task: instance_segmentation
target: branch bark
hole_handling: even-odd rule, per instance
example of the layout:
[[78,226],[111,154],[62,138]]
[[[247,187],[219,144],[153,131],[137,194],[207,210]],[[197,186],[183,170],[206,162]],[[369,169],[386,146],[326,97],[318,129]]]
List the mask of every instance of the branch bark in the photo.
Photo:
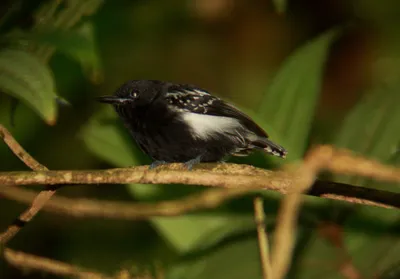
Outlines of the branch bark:
[[[42,210],[54,213],[67,215],[79,218],[104,218],[130,220],[146,219],[158,216],[175,216],[190,212],[195,210],[215,208],[227,200],[240,196],[248,192],[246,188],[242,189],[215,189],[207,190],[201,193],[190,195],[179,200],[165,201],[154,203],[143,203],[121,202],[80,198],[54,197],[46,203]],[[23,203],[30,203],[32,199],[36,196],[37,192],[12,186],[0,187],[0,196],[12,200]]]
[[[262,170],[246,165],[225,164],[221,165],[205,164],[191,172],[181,168],[180,164],[173,164],[150,171],[146,165],[132,168],[88,171],[51,171],[29,172],[6,172],[0,173],[0,183],[7,186],[0,186],[4,196],[10,195],[17,190],[11,190],[8,186],[48,184],[52,185],[75,184],[124,184],[133,183],[166,184],[179,183],[191,185],[198,185],[231,189],[241,189],[243,194],[249,191],[264,190],[271,190],[286,194],[292,185],[298,178],[286,172]],[[345,184],[317,180],[305,194],[340,200],[352,203],[385,207],[400,207],[400,194]],[[94,213],[95,201],[84,207],[86,199],[79,199],[80,208],[92,208],[85,211],[90,215],[102,215]],[[386,180],[400,181],[393,168],[387,167],[394,170]],[[239,195],[235,192],[231,193],[225,192],[226,199]],[[70,206],[72,202],[64,198],[63,200]],[[113,203],[117,208],[119,203]],[[64,204],[60,200],[60,207]],[[103,206],[98,204],[99,209]],[[58,207],[54,204],[53,208]],[[162,212],[157,214],[164,215]]]
[[[0,234],[0,243],[5,244],[15,236],[25,224],[31,221],[33,217],[37,214],[46,203],[56,193],[55,189],[47,189],[40,192],[32,201],[31,206],[20,215],[7,229],[4,233]],[[0,136],[13,153],[23,162],[31,169],[37,171],[44,171],[48,170],[45,166],[41,164],[37,161],[27,152],[19,144],[12,136],[9,132],[4,126],[0,125]]]
[[258,241],[260,257],[261,266],[263,277],[263,279],[272,279],[273,277],[269,252],[269,243],[266,228],[265,219],[265,215],[263,201],[262,197],[257,197],[253,200],[254,210],[254,216],[257,228]]
[[[114,277],[105,275],[101,273],[94,271],[88,270],[84,268],[72,265],[62,262],[47,258],[37,256],[29,254],[22,252],[16,251],[6,248],[4,251],[4,257],[7,262],[11,265],[19,269],[26,270],[35,270],[44,272],[60,276],[65,276],[83,279],[118,279],[118,276]],[[128,276],[123,278],[127,279],[131,278],[128,274]]]

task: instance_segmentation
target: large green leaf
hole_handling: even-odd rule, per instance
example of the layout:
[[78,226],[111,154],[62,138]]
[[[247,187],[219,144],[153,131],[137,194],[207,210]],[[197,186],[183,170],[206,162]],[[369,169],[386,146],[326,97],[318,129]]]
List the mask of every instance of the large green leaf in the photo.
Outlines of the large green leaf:
[[314,113],[320,91],[323,72],[325,63],[330,46],[339,31],[335,29],[326,32],[295,51],[285,62],[272,81],[261,103],[258,113],[260,117],[270,124],[282,140],[282,144],[288,149],[288,159],[297,159],[301,158],[305,150]]
[[0,51],[0,91],[4,92],[11,95],[32,108],[49,124],[54,124],[56,120],[56,93],[55,86],[52,74],[49,68],[41,62],[38,58],[31,54],[21,50],[13,49],[4,49]]
[[346,254],[341,251],[341,248],[335,246],[328,240],[323,237],[317,227],[330,226],[330,223],[325,224],[321,224],[313,228],[308,226],[299,229],[295,251],[291,269],[287,278],[304,279],[317,279],[321,278],[332,279],[342,279],[339,268],[344,259],[342,257]]
[[[335,146],[346,148],[368,157],[376,159],[382,162],[389,163],[398,150],[400,141],[400,131],[399,127],[400,119],[400,112],[399,108],[400,100],[400,84],[396,83],[391,85],[377,87],[366,94],[363,100],[358,103],[347,116],[334,142]],[[338,179],[346,183],[365,184],[367,180],[360,178],[343,177],[337,176]]]
[[94,154],[105,161],[116,166],[125,167],[137,165],[140,163],[136,157],[135,159],[133,148],[133,143],[119,131],[117,124],[118,119],[116,119],[114,111],[112,111],[111,107],[107,107],[95,115],[94,115],[81,131],[81,136],[88,149]]
[[[254,238],[238,241],[222,247],[212,252],[206,256],[181,266],[177,266],[170,270],[166,277],[169,279],[199,279],[208,278],[206,279],[223,278],[239,279],[246,278],[262,279],[260,264],[257,238],[255,237]],[[253,235],[256,236],[255,230]]]
[[[353,108],[345,119],[343,125],[334,142],[337,146],[350,149],[367,157],[373,158],[388,164],[399,165],[400,161],[400,155],[398,151],[400,140],[400,132],[399,128],[400,114],[398,107],[400,100],[400,85],[396,79],[392,80],[384,85],[377,86],[365,94],[364,98]],[[395,265],[400,257],[400,236],[399,232],[400,216],[400,211],[371,207],[356,206],[344,225],[345,233],[345,245],[357,269],[361,271],[363,278],[376,278]],[[398,191],[398,184],[383,183],[356,177],[346,177],[336,176],[336,179],[344,182],[392,191]]]
[[399,262],[400,256],[400,211],[393,209],[386,209],[371,207],[359,207],[356,213],[351,216],[346,222],[345,227],[345,245],[352,258],[355,265],[362,273],[365,279],[372,279],[383,273],[395,264]]
[[59,51],[74,59],[81,64],[86,74],[95,82],[99,82],[102,77],[102,67],[98,47],[94,35],[94,27],[89,21],[72,30],[52,29],[41,29],[29,32],[29,33],[16,32],[9,35],[9,39],[17,41],[31,41],[48,46],[54,47]]
[[[243,218],[230,214],[218,215],[203,215],[195,214],[197,215],[184,216],[180,216],[169,218],[159,217],[151,219],[154,224],[163,235],[174,247],[177,250],[181,253],[186,253],[196,251],[193,249],[200,247],[206,246],[213,244],[218,240],[226,236],[227,232],[238,228],[238,224],[243,225]],[[212,240],[208,239],[207,236],[212,236]]]

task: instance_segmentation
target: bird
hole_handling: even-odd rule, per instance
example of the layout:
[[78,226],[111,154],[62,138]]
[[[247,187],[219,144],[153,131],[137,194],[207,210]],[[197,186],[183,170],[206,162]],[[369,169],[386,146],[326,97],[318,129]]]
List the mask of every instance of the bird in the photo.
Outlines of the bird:
[[136,143],[145,154],[152,158],[150,169],[169,163],[183,163],[190,170],[196,165],[202,162],[223,162],[230,156],[246,156],[256,150],[261,150],[268,154],[283,158],[287,155],[286,149],[270,140],[268,134],[247,115],[231,104],[194,85],[175,83],[167,81],[153,80],[130,80],[120,86],[113,95],[97,97],[98,101],[104,103],[112,105]]

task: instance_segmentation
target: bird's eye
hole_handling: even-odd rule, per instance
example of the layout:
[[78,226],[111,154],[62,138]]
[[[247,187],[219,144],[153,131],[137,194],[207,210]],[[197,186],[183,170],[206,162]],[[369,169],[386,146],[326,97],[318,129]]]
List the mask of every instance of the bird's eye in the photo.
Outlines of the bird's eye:
[[137,92],[133,91],[131,93],[131,97],[136,98],[137,98],[138,94]]

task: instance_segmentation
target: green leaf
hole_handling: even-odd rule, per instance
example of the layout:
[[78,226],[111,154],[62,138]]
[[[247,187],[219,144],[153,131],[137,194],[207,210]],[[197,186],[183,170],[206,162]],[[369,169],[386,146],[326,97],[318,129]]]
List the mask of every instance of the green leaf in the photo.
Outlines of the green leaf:
[[[253,243],[257,234],[253,215],[243,215],[237,216],[229,215],[230,222],[226,222],[213,230],[207,232],[185,253],[181,254],[181,259],[170,268],[167,273],[167,278],[207,278],[212,274],[208,274],[215,268],[215,261],[222,262],[232,260],[232,265],[221,265],[221,273],[229,274],[239,272],[238,277],[241,274],[243,266],[251,266],[245,272],[254,267],[257,274],[259,267],[259,261],[254,262],[254,258],[258,257],[258,247],[253,251],[254,246],[251,244],[252,248],[247,251],[239,251],[246,246],[245,242],[249,240]],[[241,264],[235,265],[235,259],[241,258],[240,255],[244,256],[241,261]],[[218,274],[214,274],[210,278],[217,278]],[[231,250],[229,247],[242,247],[237,249],[235,248]],[[245,275],[243,278],[247,278]]]
[[389,268],[396,264],[400,258],[400,232],[399,234],[400,211],[393,209],[385,209],[374,207],[358,207],[357,213],[353,214],[345,223],[345,245],[349,254],[352,258],[354,263],[363,274],[365,278],[377,278],[375,276],[382,273]]
[[380,274],[377,278],[378,279],[395,279],[400,278],[400,261],[396,263],[389,267],[381,273]]
[[[260,264],[257,239],[255,238],[251,238],[226,245],[202,258],[190,263],[180,266],[175,267],[167,273],[167,279],[199,279],[208,278],[206,279],[227,278],[234,279],[251,278],[255,279],[262,278]],[[253,235],[257,235],[255,231]]]
[[239,227],[238,223],[243,226],[244,222],[243,217],[241,218],[230,214],[220,215],[196,215],[171,217],[169,218],[161,217],[153,218],[152,221],[159,231],[163,233],[163,237],[180,253],[194,252],[196,247],[196,249],[205,247],[213,244],[224,237],[230,231]]
[[295,51],[285,62],[272,81],[262,101],[258,111],[259,116],[266,121],[268,121],[282,140],[281,143],[288,151],[288,160],[296,160],[302,157],[306,147],[314,113],[321,87],[323,71],[329,48],[339,31],[335,29],[326,32]]
[[90,77],[93,82],[99,83],[103,79],[102,67],[98,47],[94,35],[94,27],[90,22],[86,22],[79,27],[72,30],[51,29],[41,30],[36,30],[29,33],[24,33],[18,32],[10,35],[10,38],[19,41],[31,41],[54,47],[59,51],[74,59],[81,64],[86,74]]
[[[367,92],[362,99],[348,114],[334,141],[335,146],[349,149],[359,154],[389,164],[398,165],[400,161],[400,155],[398,151],[400,140],[400,132],[399,128],[400,114],[398,107],[400,100],[399,88],[400,84],[396,79],[389,79],[384,85],[376,86]],[[353,209],[353,213],[345,222],[345,245],[355,265],[362,274],[362,278],[376,278],[390,268],[400,259],[400,236],[399,232],[400,212],[396,210],[391,210],[372,207],[358,206]],[[358,177],[349,177],[335,176],[335,179],[347,183],[360,185],[389,191],[398,189],[398,185],[378,182]]]
[[[95,155],[105,161],[117,167],[125,167],[141,165],[142,161],[140,157],[141,151],[138,149],[133,140],[128,134],[123,132],[123,128],[118,125],[120,122],[111,106],[107,106],[94,115],[81,131],[80,135],[88,149]],[[157,185],[134,184],[129,186],[128,188],[135,197],[144,200],[153,200],[160,194],[162,189]]]
[[51,125],[55,123],[57,114],[56,105],[56,90],[52,74],[49,68],[40,62],[38,58],[22,50],[10,49],[0,50],[0,90],[20,100],[39,114],[47,123]]
[[[321,278],[332,279],[341,279],[343,278],[339,271],[339,266],[343,261],[343,255],[346,253],[340,248],[335,246],[321,235],[317,227],[313,229],[308,226],[300,228],[297,238],[296,248],[288,278],[305,279],[317,279]],[[329,226],[328,222],[327,224],[322,224],[319,226]]]
[[[397,106],[400,102],[400,84],[397,83],[390,86],[382,87],[384,86],[377,87],[367,93],[364,97],[350,112],[346,118],[338,135],[334,142],[336,146],[352,150],[367,157],[373,158],[382,162],[389,163],[398,150],[400,141],[400,131],[399,127],[400,119],[400,111]],[[361,178],[344,177],[336,176],[337,179],[345,183],[351,183],[361,185],[365,185],[368,180]]]
[[119,130],[116,124],[118,120],[115,118],[115,114],[111,107],[107,107],[103,110],[102,110],[91,118],[89,122],[85,125],[80,134],[89,151],[103,160],[116,166],[123,167],[138,165],[139,163],[138,159],[134,156],[133,144],[131,140],[123,135]]

